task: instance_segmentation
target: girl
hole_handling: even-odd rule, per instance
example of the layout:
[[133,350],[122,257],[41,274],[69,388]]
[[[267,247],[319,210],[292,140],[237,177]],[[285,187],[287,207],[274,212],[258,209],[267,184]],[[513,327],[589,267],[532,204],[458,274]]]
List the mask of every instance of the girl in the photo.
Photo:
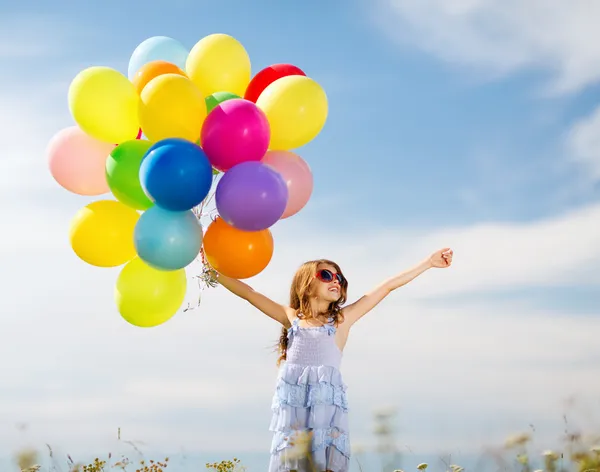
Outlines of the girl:
[[280,341],[279,373],[272,405],[273,415],[270,428],[273,434],[269,472],[301,471],[302,459],[290,448],[308,440],[312,453],[311,470],[330,472],[347,472],[349,468],[350,448],[348,429],[346,388],[339,370],[343,351],[351,327],[394,290],[408,283],[430,268],[446,268],[452,264],[453,250],[446,248],[436,252],[413,268],[385,281],[374,290],[350,305],[345,306],[348,284],[338,264],[327,260],[317,260],[304,263],[295,274],[291,285],[289,306],[281,305],[254,290],[243,282],[217,273],[217,279],[221,285],[236,295],[246,300],[265,314],[283,325]]

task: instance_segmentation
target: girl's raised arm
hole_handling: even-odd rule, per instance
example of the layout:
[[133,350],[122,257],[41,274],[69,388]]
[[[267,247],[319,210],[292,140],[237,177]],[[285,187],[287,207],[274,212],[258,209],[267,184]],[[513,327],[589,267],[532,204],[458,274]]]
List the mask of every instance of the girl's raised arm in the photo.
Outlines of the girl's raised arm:
[[290,318],[293,317],[293,311],[290,307],[279,304],[262,294],[258,292],[242,281],[217,273],[217,280],[221,285],[232,293],[247,301],[262,312],[271,318],[277,321],[286,327],[290,327]]
[[385,281],[373,290],[362,297],[352,304],[346,306],[343,310],[344,317],[350,327],[378,304],[388,295],[394,290],[410,282],[430,268],[442,268],[449,267],[452,262],[453,251],[449,248],[445,248],[437,251],[428,258],[416,266],[393,277]]

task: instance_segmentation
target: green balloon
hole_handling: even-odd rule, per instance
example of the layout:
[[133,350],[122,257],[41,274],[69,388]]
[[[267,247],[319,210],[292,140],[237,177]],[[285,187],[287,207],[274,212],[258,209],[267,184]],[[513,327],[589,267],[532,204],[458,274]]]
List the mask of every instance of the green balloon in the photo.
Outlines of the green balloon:
[[147,197],[142,188],[139,178],[139,171],[142,160],[145,154],[152,145],[152,143],[146,140],[140,140],[134,139],[122,143],[115,148],[108,157],[106,163],[106,178],[110,189],[117,200],[126,205],[139,210],[146,210],[153,206],[153,202]]
[[220,92],[216,92],[206,97],[205,100],[207,108],[207,113],[210,113],[216,106],[225,101],[232,99],[237,99],[242,98],[230,92],[222,91]]

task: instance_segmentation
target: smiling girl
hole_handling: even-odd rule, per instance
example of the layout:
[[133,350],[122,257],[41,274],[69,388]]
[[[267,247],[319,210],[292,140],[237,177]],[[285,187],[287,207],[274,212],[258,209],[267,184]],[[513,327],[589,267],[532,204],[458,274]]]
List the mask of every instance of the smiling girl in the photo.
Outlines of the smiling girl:
[[306,262],[297,271],[291,284],[289,305],[282,305],[255,291],[243,282],[217,273],[217,279],[221,285],[282,325],[282,332],[279,345],[279,372],[272,406],[273,414],[270,427],[273,434],[269,472],[289,472],[301,470],[302,459],[290,451],[301,433],[309,433],[315,470],[325,472],[347,472],[349,468],[350,450],[346,388],[340,372],[342,355],[351,327],[393,291],[413,280],[430,268],[446,268],[452,264],[453,252],[449,247],[436,252],[415,267],[385,281],[372,291],[351,304],[344,306],[347,298],[348,283],[337,263],[325,259]]

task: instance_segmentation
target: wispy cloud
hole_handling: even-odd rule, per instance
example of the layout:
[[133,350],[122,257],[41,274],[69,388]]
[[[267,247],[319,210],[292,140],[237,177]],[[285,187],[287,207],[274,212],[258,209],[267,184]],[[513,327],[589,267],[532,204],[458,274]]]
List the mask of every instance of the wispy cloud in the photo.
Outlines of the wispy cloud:
[[597,107],[590,115],[583,118],[573,125],[567,136],[566,151],[571,160],[581,166],[588,181],[593,183],[600,182],[600,107]]
[[[574,316],[569,310],[550,313],[527,304],[509,303],[492,290],[542,285],[550,287],[585,282],[586,267],[593,267],[598,255],[596,229],[600,208],[593,207],[554,219],[526,224],[431,229],[427,232],[413,228],[365,231],[357,241],[332,227],[326,237],[307,239],[311,222],[298,220],[274,230],[277,250],[270,267],[250,283],[258,289],[284,303],[289,280],[296,266],[306,259],[325,255],[339,261],[351,282],[351,298],[357,298],[384,277],[407,267],[446,242],[456,249],[456,265],[450,270],[432,272],[394,294],[354,328],[345,354],[344,372],[351,391],[355,437],[369,437],[368,417],[374,404],[389,403],[405,406],[402,422],[413,449],[465,446],[476,430],[502,410],[503,422],[494,424],[485,440],[492,440],[535,421],[553,425],[546,434],[558,436],[562,402],[569,394],[600,395],[600,382],[595,382],[595,360],[600,354],[595,337],[596,320]],[[6,228],[11,237],[2,256],[6,268],[0,282],[10,296],[1,301],[0,312],[11,314],[11,329],[0,332],[0,356],[14,362],[1,373],[12,387],[2,393],[10,407],[1,413],[7,424],[28,420],[41,438],[45,435],[77,451],[122,426],[146,439],[176,451],[180,445],[192,448],[190,432],[194,429],[194,442],[204,448],[218,447],[228,428],[235,428],[241,448],[244,435],[252,436],[252,446],[261,451],[269,441],[267,427],[275,370],[273,346],[279,333],[277,325],[220,288],[205,292],[200,309],[178,316],[157,330],[134,329],[121,320],[112,302],[112,288],[118,271],[90,268],[75,258],[68,245],[66,232],[70,209],[62,204],[52,211],[42,212],[34,223],[45,232],[30,230],[26,240],[18,231],[23,225]],[[72,434],[73,411],[82,422],[99,425],[84,436]],[[475,295],[492,289],[484,302],[461,299],[444,302],[444,295],[467,293]],[[439,428],[440,416],[448,426],[464,422],[459,434],[445,434]],[[245,405],[244,422],[237,425],[233,407]],[[196,412],[191,420],[178,412]],[[69,401],[75,401],[73,410],[66,409]],[[435,305],[427,299],[436,294]],[[8,432],[1,434],[11,444]],[[597,277],[587,282],[599,284]]]
[[63,55],[68,52],[69,44],[76,39],[77,35],[82,30],[76,22],[68,22],[63,15],[38,14],[29,12],[25,13],[3,13],[0,22],[0,60],[18,60],[47,59]]
[[[501,222],[479,223],[458,227],[446,226],[438,228],[371,228],[360,235],[360,245],[355,242],[356,235],[341,235],[335,238],[324,251],[308,250],[318,244],[314,239],[307,242],[306,252],[314,255],[329,254],[341,260],[351,260],[363,267],[370,267],[379,273],[392,275],[394,268],[413,263],[433,249],[450,244],[458,256],[450,278],[445,272],[436,272],[415,283],[409,293],[420,296],[438,296],[444,294],[472,294],[479,291],[503,292],[526,287],[547,287],[580,284],[594,286],[600,284],[600,278],[589,262],[600,262],[600,248],[597,243],[600,238],[600,205],[594,204],[551,217],[525,222]],[[362,285],[372,278],[371,271],[359,270],[350,274],[352,280],[359,280]]]
[[471,73],[476,70],[481,76],[495,77],[526,70],[544,70],[551,77],[545,91],[557,94],[573,92],[597,82],[600,77],[600,36],[595,19],[600,15],[600,4],[584,0],[566,2],[559,0],[534,0],[525,2],[514,0],[383,0],[376,3],[374,18],[387,34],[404,44],[414,46],[458,67],[467,67]]

